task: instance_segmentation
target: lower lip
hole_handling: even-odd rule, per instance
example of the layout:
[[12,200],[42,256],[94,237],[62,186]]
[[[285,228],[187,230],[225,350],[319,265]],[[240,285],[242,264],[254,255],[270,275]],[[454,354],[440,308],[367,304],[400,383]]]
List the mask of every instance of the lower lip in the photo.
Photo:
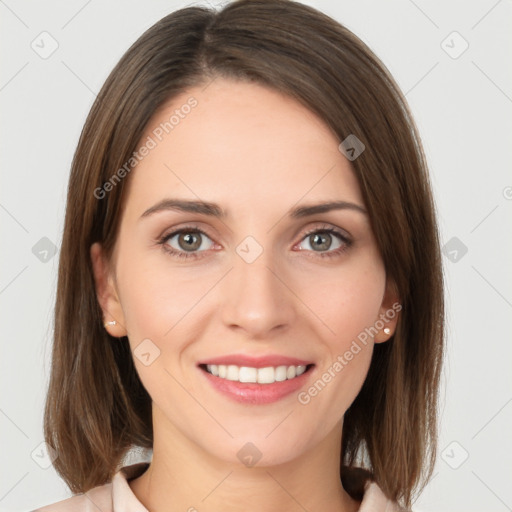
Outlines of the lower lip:
[[215,389],[226,396],[238,402],[249,404],[266,404],[275,402],[299,390],[308,378],[314,367],[310,367],[306,372],[295,378],[270,384],[244,383],[229,380],[215,376],[203,369],[199,368],[201,372]]

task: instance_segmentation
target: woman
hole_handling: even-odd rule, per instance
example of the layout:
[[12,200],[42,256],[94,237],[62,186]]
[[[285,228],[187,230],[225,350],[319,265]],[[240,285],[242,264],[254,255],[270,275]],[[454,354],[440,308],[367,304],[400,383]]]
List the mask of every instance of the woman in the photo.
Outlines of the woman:
[[[92,503],[102,511],[253,510],[365,511],[407,508],[430,475],[436,451],[436,405],[443,346],[443,284],[434,207],[421,144],[404,99],[385,67],[357,37],[332,19],[307,6],[287,0],[239,0],[217,12],[196,6],[174,12],[149,29],[125,54],[104,85],[85,124],[73,162],[60,260],[52,370],[45,414],[45,440],[55,451],[54,467],[77,496],[39,510],[88,510]],[[152,448],[152,462],[126,466],[123,458],[131,447]]]

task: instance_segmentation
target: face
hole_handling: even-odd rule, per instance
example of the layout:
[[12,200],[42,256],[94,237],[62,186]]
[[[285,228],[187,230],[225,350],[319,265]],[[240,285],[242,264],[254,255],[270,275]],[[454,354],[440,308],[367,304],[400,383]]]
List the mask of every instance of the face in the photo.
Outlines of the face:
[[[251,442],[261,454],[260,464],[275,464],[291,460],[326,442],[339,443],[343,416],[361,388],[369,366],[374,343],[387,341],[397,321],[386,316],[396,299],[391,293],[358,184],[349,162],[338,149],[339,140],[318,117],[292,99],[259,85],[217,79],[206,88],[192,88],[154,115],[140,144],[153,139],[155,143],[132,172],[113,257],[107,262],[98,243],[91,250],[99,298],[106,321],[116,320],[119,324],[107,327],[113,336],[128,336],[137,371],[153,402],[155,442],[170,445],[177,440],[218,459],[239,463]],[[167,135],[160,132],[177,108],[182,114]],[[195,107],[183,109],[193,96]]]

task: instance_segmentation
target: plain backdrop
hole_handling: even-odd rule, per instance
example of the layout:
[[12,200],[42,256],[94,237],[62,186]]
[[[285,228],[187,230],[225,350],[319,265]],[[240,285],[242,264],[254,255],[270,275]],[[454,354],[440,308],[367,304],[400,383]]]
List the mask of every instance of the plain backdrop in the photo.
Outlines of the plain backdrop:
[[[414,507],[419,511],[512,511],[512,345],[511,330],[512,294],[512,181],[510,148],[512,144],[512,58],[511,1],[316,0],[307,2],[337,19],[364,40],[386,64],[404,91],[420,131],[429,162],[441,229],[447,290],[447,358],[443,377],[440,451],[434,477]],[[0,418],[0,511],[25,511],[69,497],[71,493],[49,464],[43,445],[42,421],[51,350],[52,316],[66,189],[71,160],[83,123],[97,92],[122,54],[146,29],[169,12],[191,4],[181,1],[93,0],[45,1],[0,0],[1,187],[0,191],[1,269],[0,277],[1,381]]]

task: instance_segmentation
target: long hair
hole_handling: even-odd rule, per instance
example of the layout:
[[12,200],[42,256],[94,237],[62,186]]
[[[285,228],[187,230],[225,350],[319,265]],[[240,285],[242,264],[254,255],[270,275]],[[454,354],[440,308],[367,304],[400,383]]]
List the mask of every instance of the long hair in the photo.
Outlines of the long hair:
[[217,77],[256,82],[290,96],[318,115],[342,141],[354,134],[365,146],[365,151],[350,163],[360,186],[387,275],[395,283],[402,307],[395,334],[388,342],[376,345],[366,381],[344,417],[340,475],[348,491],[355,496],[361,493],[347,469],[364,466],[389,498],[409,505],[414,494],[430,477],[436,452],[437,400],[444,340],[443,279],[436,217],[427,167],[420,140],[405,99],[384,65],[361,40],[338,22],[308,6],[289,0],[238,0],[217,11],[201,7],[185,8],[170,14],[146,31],[129,49],[107,79],[88,116],[74,156],[69,183],[64,231],[60,254],[51,373],[44,418],[45,441],[59,454],[52,464],[73,492],[84,492],[111,479],[127,450],[134,445],[151,449],[153,437],[150,397],[138,377],[127,340],[111,338],[102,326],[102,312],[97,301],[89,250],[92,243],[100,241],[109,255],[114,247],[129,175],[111,187],[108,194],[97,193],[134,155],[149,120],[162,105],[191,87],[206,84]]

